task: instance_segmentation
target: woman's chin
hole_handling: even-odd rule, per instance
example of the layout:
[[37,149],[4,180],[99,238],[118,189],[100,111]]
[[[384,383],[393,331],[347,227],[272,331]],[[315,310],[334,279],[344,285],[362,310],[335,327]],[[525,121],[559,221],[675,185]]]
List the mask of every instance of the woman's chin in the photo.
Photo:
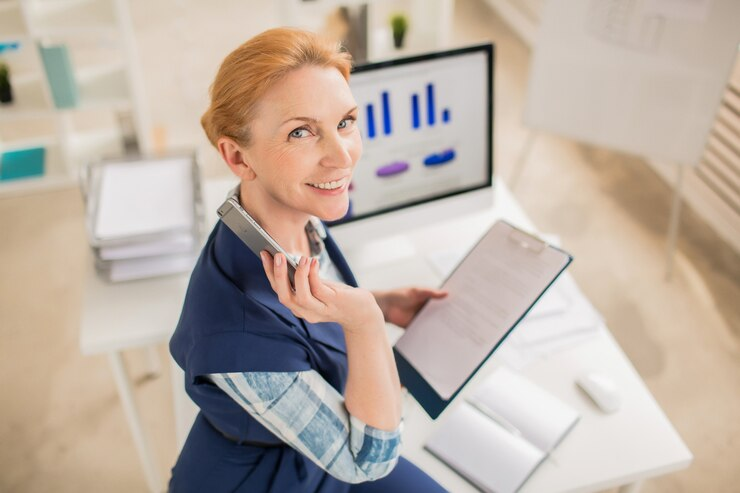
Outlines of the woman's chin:
[[346,216],[349,209],[349,204],[350,203],[346,202],[343,207],[332,209],[334,210],[323,211],[319,217],[322,221],[326,222],[330,222],[337,221],[344,218]]

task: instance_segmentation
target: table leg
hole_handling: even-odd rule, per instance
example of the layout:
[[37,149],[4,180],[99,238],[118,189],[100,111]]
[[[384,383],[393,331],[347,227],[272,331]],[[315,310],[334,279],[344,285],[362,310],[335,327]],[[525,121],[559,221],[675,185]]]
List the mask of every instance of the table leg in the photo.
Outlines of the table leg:
[[618,489],[618,493],[639,493],[640,490],[642,485],[642,481],[637,481],[622,486]]
[[150,492],[155,493],[162,491],[163,483],[152,452],[146,439],[139,414],[135,404],[131,383],[127,373],[121,352],[111,352],[108,356],[124,411],[145,475],[147,484]]

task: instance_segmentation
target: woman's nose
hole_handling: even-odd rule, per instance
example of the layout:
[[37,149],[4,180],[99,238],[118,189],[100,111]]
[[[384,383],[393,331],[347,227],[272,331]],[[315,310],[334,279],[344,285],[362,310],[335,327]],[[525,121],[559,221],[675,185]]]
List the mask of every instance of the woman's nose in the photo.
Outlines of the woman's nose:
[[339,135],[335,135],[324,139],[324,151],[322,159],[322,163],[326,166],[341,168],[349,168],[353,165],[350,149],[353,144],[351,139]]

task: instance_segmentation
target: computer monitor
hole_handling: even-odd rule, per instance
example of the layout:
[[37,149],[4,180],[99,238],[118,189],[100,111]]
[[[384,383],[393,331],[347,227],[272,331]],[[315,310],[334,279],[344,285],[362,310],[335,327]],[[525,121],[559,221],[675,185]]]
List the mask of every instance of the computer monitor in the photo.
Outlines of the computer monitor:
[[354,172],[349,194],[350,207],[346,216],[330,227],[341,246],[351,248],[367,240],[401,233],[414,225],[426,224],[490,205],[493,181],[493,84],[494,46],[489,43],[358,66],[353,71],[349,84],[359,108],[358,126],[363,138],[364,152]]

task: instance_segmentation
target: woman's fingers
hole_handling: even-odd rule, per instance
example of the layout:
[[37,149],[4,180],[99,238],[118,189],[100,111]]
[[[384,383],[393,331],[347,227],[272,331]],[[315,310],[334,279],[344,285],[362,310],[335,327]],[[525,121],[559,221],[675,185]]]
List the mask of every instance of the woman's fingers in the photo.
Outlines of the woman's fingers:
[[435,289],[427,288],[414,287],[410,289],[410,294],[413,299],[421,300],[436,299],[440,299],[445,297],[449,294],[447,291]]
[[309,278],[312,262],[312,258],[301,257],[299,264],[294,277],[295,283],[295,294],[294,299],[301,308],[315,312],[323,309],[324,307],[322,303],[313,296]]
[[260,252],[260,257],[262,261],[263,267],[269,282],[273,290],[276,290],[274,271],[274,260],[272,256],[266,251],[264,250]]
[[282,253],[277,253],[274,257],[273,267],[274,277],[274,283],[272,287],[276,292],[281,303],[292,309],[293,293],[288,275],[287,259],[285,257]]
[[311,291],[316,299],[323,304],[326,305],[331,301],[333,296],[336,292],[329,284],[321,280],[319,276],[319,263],[318,259],[311,259],[308,275],[308,280]]
[[423,290],[425,295],[429,297],[429,298],[438,299],[446,297],[449,293],[447,291],[435,289],[426,289],[426,288]]

